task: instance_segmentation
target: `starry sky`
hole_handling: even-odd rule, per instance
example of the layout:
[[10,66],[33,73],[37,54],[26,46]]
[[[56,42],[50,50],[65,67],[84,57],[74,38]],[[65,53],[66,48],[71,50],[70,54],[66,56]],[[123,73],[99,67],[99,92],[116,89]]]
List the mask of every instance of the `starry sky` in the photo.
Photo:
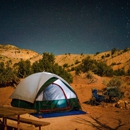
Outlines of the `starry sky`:
[[68,53],[75,54],[94,54],[98,52],[102,52],[111,50],[114,48],[119,49],[124,49],[130,46],[130,0],[0,0],[0,44],[11,44],[16,46],[20,48],[33,50],[41,54],[44,52],[54,53],[52,54],[56,55]]

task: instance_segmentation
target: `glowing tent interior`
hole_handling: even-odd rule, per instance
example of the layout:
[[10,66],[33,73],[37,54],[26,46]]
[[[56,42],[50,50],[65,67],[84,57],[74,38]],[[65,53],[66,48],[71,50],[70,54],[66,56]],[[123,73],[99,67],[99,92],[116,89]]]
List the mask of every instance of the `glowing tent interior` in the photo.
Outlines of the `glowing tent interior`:
[[59,76],[55,74],[47,72],[40,72],[31,75],[27,77],[23,80],[18,85],[13,93],[10,97],[11,99],[12,97],[11,105],[15,107],[27,108],[32,109],[36,109],[38,113],[41,112],[41,113],[54,112],[73,110],[77,110],[81,109],[81,108],[78,97],[77,96],[75,92],[69,84],[69,83]]

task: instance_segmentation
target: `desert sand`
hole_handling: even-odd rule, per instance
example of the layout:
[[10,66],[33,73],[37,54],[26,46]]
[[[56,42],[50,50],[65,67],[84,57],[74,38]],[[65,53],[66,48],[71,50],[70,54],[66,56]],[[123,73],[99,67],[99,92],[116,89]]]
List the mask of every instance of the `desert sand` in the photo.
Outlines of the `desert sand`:
[[[67,116],[51,118],[40,118],[40,119],[28,114],[22,115],[24,117],[31,118],[29,119],[34,119],[47,122],[50,122],[50,125],[42,127],[42,130],[130,130],[130,110],[117,108],[111,103],[103,105],[96,106],[88,105],[90,104],[86,104],[83,102],[89,101],[92,95],[91,94],[91,88],[95,87],[100,90],[105,87],[103,83],[104,78],[98,77],[97,75],[96,79],[97,79],[94,83],[90,83],[88,79],[87,79],[83,76],[79,76],[81,77],[75,77],[74,80],[73,84],[71,84],[71,85],[77,94],[79,98],[82,108],[82,110],[86,112],[86,114],[78,115]],[[9,97],[14,90],[14,88],[12,87],[6,87],[4,88],[0,88],[0,105],[10,105],[11,98],[10,100]],[[36,129],[38,130],[38,128],[34,128],[34,126],[21,123],[21,128],[24,130],[31,130]],[[16,125],[16,122],[10,121],[9,119],[8,123],[12,125]],[[130,93],[130,88],[128,85],[128,90]]]

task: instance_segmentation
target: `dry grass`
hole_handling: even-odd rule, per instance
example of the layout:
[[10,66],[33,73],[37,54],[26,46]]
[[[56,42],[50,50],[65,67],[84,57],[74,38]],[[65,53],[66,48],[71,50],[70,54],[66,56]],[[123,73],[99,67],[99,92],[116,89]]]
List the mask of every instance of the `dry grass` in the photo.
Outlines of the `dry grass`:
[[[100,53],[96,55],[94,54],[75,54],[67,53],[69,54],[56,55],[55,58],[55,62],[62,66],[65,64],[68,64],[69,67],[71,68],[71,67],[76,65],[76,61],[77,62],[81,63],[82,60],[88,56],[89,56],[93,59],[103,61],[109,65],[114,64],[112,63],[116,64],[112,66],[114,70],[124,68],[126,70],[130,69],[130,48],[128,51],[124,52],[122,50],[118,51],[113,55],[111,57],[111,51],[103,52]],[[21,59],[26,60],[30,60],[31,62],[32,63],[36,61],[37,61],[42,58],[42,55],[37,53],[37,52],[31,50],[18,48],[12,45],[1,45],[0,43],[0,62],[6,62],[10,60],[12,65],[15,63],[20,61]],[[103,57],[105,58],[102,58]]]

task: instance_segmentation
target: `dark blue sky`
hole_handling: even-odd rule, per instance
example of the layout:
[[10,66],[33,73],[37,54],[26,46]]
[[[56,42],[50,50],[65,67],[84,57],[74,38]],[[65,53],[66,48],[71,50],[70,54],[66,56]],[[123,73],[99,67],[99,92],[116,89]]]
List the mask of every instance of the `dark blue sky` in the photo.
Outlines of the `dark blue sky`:
[[130,47],[130,0],[1,0],[0,3],[0,44],[12,44],[20,48],[30,49],[35,51],[39,53],[48,52],[55,54],[55,55],[68,53],[79,54],[83,53],[86,54],[94,54],[97,52],[102,52],[112,50],[113,48],[120,49],[125,49],[126,47]]

